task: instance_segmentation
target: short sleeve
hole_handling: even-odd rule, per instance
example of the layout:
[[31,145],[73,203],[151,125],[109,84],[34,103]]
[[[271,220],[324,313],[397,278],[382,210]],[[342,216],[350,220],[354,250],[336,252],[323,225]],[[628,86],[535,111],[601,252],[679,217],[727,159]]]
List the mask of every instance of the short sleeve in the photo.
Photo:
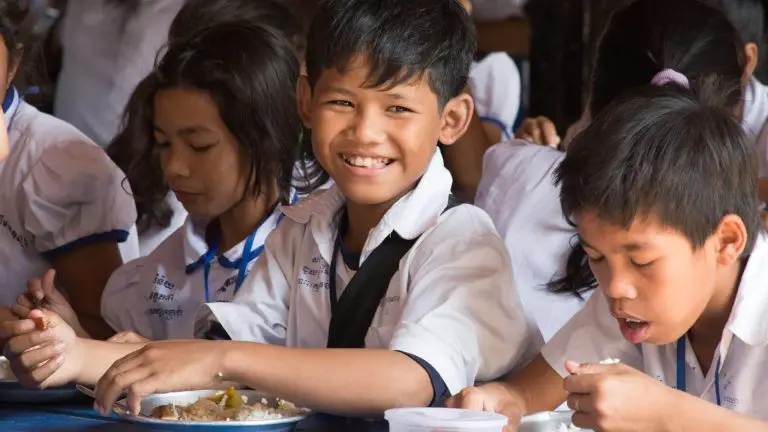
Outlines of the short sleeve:
[[552,368],[563,377],[569,375],[565,368],[565,362],[569,360],[581,363],[597,363],[608,358],[617,358],[623,363],[639,370],[643,370],[642,354],[640,348],[623,338],[616,320],[611,314],[606,300],[602,292],[598,290],[590,298],[584,308],[573,316],[542,349],[542,355]]
[[[267,238],[263,252],[251,269],[241,288],[230,303],[207,303],[196,320],[203,324],[214,321],[220,324],[232,340],[247,341],[280,345],[286,345],[288,312],[290,300],[290,277],[293,273],[295,257],[299,255],[299,246],[305,226],[285,218]],[[209,329],[211,325],[201,325],[195,331],[196,337],[202,337]]]
[[480,210],[471,206],[460,206],[444,214],[444,220],[418,245],[411,264],[409,292],[399,325],[395,329],[390,345],[390,349],[417,356],[432,366],[440,374],[452,395],[478,381],[491,380],[528,361],[536,352],[540,338],[523,311],[510,275],[509,258],[488,217]]
[[478,63],[474,64],[469,76],[469,84],[475,103],[475,108],[479,117],[483,121],[494,123],[502,130],[502,139],[511,139],[513,135],[513,128],[521,104],[521,81],[519,71],[515,63],[506,53],[499,52],[490,54]]
[[138,303],[145,300],[146,292],[146,287],[142,285],[141,277],[147,258],[145,257],[128,262],[116,270],[111,276],[102,294],[101,307],[102,316],[109,326],[117,332],[126,331],[133,331],[149,339],[162,339],[155,334],[154,335],[146,315],[136,307]]
[[45,149],[22,184],[22,196],[24,208],[23,218],[25,229],[33,236],[36,249],[48,257],[91,242],[109,239],[124,242],[136,220],[136,207],[124,175],[110,160],[101,148],[83,141],[70,141]]

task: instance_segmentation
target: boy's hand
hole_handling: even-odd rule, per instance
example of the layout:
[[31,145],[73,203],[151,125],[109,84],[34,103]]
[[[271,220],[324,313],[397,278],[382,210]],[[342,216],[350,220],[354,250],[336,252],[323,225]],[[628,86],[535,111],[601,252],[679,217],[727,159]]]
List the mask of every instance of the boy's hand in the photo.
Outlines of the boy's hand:
[[61,386],[77,379],[80,374],[83,362],[83,358],[75,331],[56,314],[33,309],[25,319],[0,323],[0,339],[7,340],[4,349],[4,354],[10,362],[13,373],[23,386],[33,388],[45,388]]
[[480,411],[488,411],[505,415],[509,419],[507,431],[512,431],[516,430],[524,414],[524,405],[505,384],[498,382],[493,382],[477,387],[471,387],[463,389],[460,393],[446,401],[446,406],[450,408],[459,408]]
[[574,410],[573,422],[576,427],[605,431],[661,431],[669,418],[667,412],[675,407],[674,399],[677,391],[661,383],[642,372],[622,364],[601,365],[595,364],[580,364],[573,362],[566,362],[566,368],[572,375],[565,378],[564,387],[569,394],[567,401],[569,407]]
[[73,328],[78,336],[85,337],[89,337],[82,328],[75,312],[65,297],[55,286],[55,270],[52,269],[47,271],[42,279],[30,279],[27,284],[27,289],[26,293],[18,297],[16,303],[12,308],[15,314],[21,318],[26,318],[30,311],[34,309],[44,309],[53,312],[61,317],[69,326]]
[[130,344],[128,343],[145,343],[150,341],[150,340],[132,331],[124,331],[116,334],[107,340],[109,342]]
[[554,124],[549,118],[543,117],[528,118],[524,119],[521,125],[515,134],[516,138],[525,140],[530,142],[536,144],[558,148],[561,141]]
[[220,342],[210,341],[164,341],[151,343],[115,362],[100,379],[96,387],[96,409],[104,415],[109,415],[111,407],[123,392],[127,392],[128,406],[132,412],[139,412],[141,398],[151,394],[205,388],[214,388],[222,379],[216,375],[222,371],[223,356]]

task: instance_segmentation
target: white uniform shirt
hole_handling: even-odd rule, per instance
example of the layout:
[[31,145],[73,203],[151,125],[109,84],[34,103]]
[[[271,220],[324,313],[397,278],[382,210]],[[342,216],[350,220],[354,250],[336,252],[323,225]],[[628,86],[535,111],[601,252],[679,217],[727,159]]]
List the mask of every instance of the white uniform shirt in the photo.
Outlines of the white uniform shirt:
[[169,192],[166,197],[166,202],[170,207],[173,212],[169,226],[165,227],[160,227],[155,225],[151,226],[145,231],[139,234],[139,256],[147,256],[153,251],[166,239],[180,228],[187,220],[188,214],[173,192]]
[[576,230],[563,216],[559,199],[559,188],[554,185],[553,173],[565,155],[551,148],[516,140],[500,143],[490,148],[484,158],[484,168],[475,203],[489,214],[509,251],[514,282],[526,312],[533,317],[545,341],[552,337],[585,303],[572,295],[552,294],[545,288],[548,283],[564,274],[566,261],[571,250],[570,243],[576,240]]
[[[10,155],[0,165],[0,304],[8,305],[13,303],[18,295],[25,292],[28,279],[41,276],[50,265],[44,257],[93,240],[111,238],[128,243],[122,250],[138,250],[136,236],[128,236],[136,220],[136,208],[124,175],[111,161],[102,149],[73,127],[17,99],[6,112],[9,129]],[[16,93],[13,89],[8,89],[9,95]],[[135,257],[123,255],[124,260]]]
[[[762,234],[758,239],[741,279],[733,308],[707,376],[703,375],[695,355],[686,338],[686,350],[684,359],[686,388],[687,392],[712,402],[716,402],[715,375],[719,374],[719,390],[722,407],[768,421],[768,376],[764,373],[768,368],[768,268],[768,238]],[[634,345],[623,338],[616,320],[611,316],[605,296],[600,292],[591,297],[587,305],[552,339],[544,347],[542,353],[547,362],[562,376],[567,376],[563,366],[566,360],[581,362],[597,362],[605,358],[618,358],[624,363],[643,371],[672,387],[676,387],[677,375],[677,354],[676,343],[661,346],[648,344]]]
[[[365,347],[401,351],[422,358],[437,371],[453,395],[473,382],[497,377],[530,358],[537,348],[539,336],[528,324],[511,281],[508,256],[487,215],[474,206],[462,205],[441,214],[447,205],[452,181],[437,152],[417,187],[397,202],[369,234],[361,255],[361,263],[394,230],[404,239],[419,239],[401,260],[365,338]],[[315,193],[298,205],[285,210],[286,218],[267,241],[264,257],[257,263],[240,292],[230,304],[214,303],[206,305],[233,339],[310,348],[326,348],[331,314],[328,275],[336,232],[336,220],[346,200],[337,186]],[[343,270],[334,276],[342,293],[351,273]]]
[[142,0],[134,13],[120,6],[108,4],[106,0],[68,0],[61,28],[61,40],[63,51],[62,66],[56,88],[54,115],[73,125],[102,146],[108,145],[118,130],[124,107],[139,81],[151,71],[159,50],[167,41],[167,35],[171,22],[184,4],[184,0]]
[[[116,271],[110,279],[102,297],[102,316],[115,331],[130,330],[153,340],[188,338],[194,338],[195,318],[200,308],[207,302],[226,302],[231,301],[247,273],[262,253],[265,240],[283,218],[282,210],[277,207],[251,235],[252,240],[245,239],[233,248],[217,256],[207,243],[205,237],[207,222],[187,217],[185,223],[148,255],[126,264]],[[206,281],[206,258],[210,264]],[[249,250],[244,263],[242,259],[245,250]]]
[[502,131],[502,140],[510,139],[514,137],[513,127],[520,107],[521,99],[521,80],[519,71],[516,64],[506,53],[496,52],[488,55],[479,62],[474,62],[470,71],[468,83],[472,93],[478,115],[482,120],[496,124]]

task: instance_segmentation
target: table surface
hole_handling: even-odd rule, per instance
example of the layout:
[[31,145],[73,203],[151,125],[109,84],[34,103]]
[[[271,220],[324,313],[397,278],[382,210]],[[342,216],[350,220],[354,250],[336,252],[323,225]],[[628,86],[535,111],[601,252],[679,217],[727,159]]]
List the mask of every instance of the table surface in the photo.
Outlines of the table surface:
[[[129,423],[114,416],[107,418],[103,417],[92,409],[92,400],[83,397],[69,402],[49,404],[28,404],[0,403],[0,431],[7,432],[27,431],[42,432],[98,431],[131,432],[154,430],[150,427]],[[388,428],[385,422],[372,422],[360,420],[350,420],[316,414],[298,425],[297,432],[332,432],[344,431],[367,432],[386,432]],[[195,431],[208,430],[212,432],[226,430],[222,428],[194,428]]]

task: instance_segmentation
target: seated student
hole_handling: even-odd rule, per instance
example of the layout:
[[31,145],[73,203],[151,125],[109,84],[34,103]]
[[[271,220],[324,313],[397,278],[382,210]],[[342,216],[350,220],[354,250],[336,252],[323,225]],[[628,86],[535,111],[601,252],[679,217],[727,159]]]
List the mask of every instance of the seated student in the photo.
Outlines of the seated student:
[[[664,70],[648,85],[606,107],[586,130],[576,138],[556,172],[563,210],[578,228],[579,238],[600,287],[588,304],[551,339],[534,362],[500,382],[464,391],[451,405],[502,412],[515,424],[523,414],[550,409],[567,399],[576,426],[604,431],[712,430],[755,431],[768,428],[768,398],[764,397],[767,381],[762,373],[768,363],[766,323],[768,315],[765,281],[768,276],[768,241],[757,212],[757,166],[752,150],[734,114],[739,110],[722,109],[724,99],[731,106],[743,96],[739,88],[715,75],[689,78],[678,71]],[[597,364],[605,358],[618,359],[622,364]]]
[[[475,111],[467,131],[456,143],[443,149],[446,165],[454,179],[456,192],[465,202],[472,202],[481,178],[483,156],[488,148],[494,144],[513,137],[512,129],[520,106],[521,96],[521,78],[516,64],[505,52],[493,52],[478,61],[474,61],[471,67],[466,92],[472,96],[475,104]],[[459,0],[468,12],[472,11],[472,0]]]
[[[560,191],[553,183],[552,172],[565,155],[557,150],[520,141],[498,143],[485,156],[483,177],[475,203],[488,212],[510,252],[515,283],[526,310],[534,317],[546,341],[583,306],[594,285],[582,250],[576,243],[576,230],[562,214],[557,197]],[[668,68],[675,69],[694,80],[714,74],[731,85],[740,86],[743,68],[739,50],[740,41],[735,29],[721,12],[696,0],[640,0],[617,12],[609,23],[598,47],[592,84],[593,89],[592,110],[599,115],[608,103],[628,91],[650,81],[657,72]],[[731,100],[726,107],[738,112],[742,100]],[[574,296],[558,296],[547,290],[548,286],[557,292],[578,294]],[[573,285],[556,280],[568,274]],[[573,243],[575,252],[569,259]],[[663,8],[664,14],[655,13]]]
[[[722,10],[738,30],[744,47],[744,76],[749,78],[744,84],[744,107],[742,113],[743,123],[749,139],[757,139],[768,118],[768,88],[754,76],[760,57],[761,46],[764,40],[765,6],[761,0],[703,0],[703,2]],[[570,126],[562,144],[553,123],[547,117],[541,117],[525,119],[517,132],[517,137],[538,144],[567,148],[569,142],[590,123],[592,107],[591,101],[579,121]],[[624,74],[632,71],[632,64],[623,65],[616,61],[614,72],[616,76],[610,77],[615,81],[624,81]],[[761,162],[768,164],[768,154],[764,154],[764,148],[757,146]],[[593,85],[592,93],[596,91]]]
[[[147,256],[124,265],[112,275],[102,297],[102,315],[115,331],[130,331],[149,339],[193,338],[196,312],[207,302],[230,301],[241,287],[249,270],[263,252],[265,239],[284,217],[278,205],[295,203],[299,196],[293,191],[296,148],[302,128],[295,102],[295,84],[298,78],[298,60],[293,49],[274,28],[263,29],[258,21],[224,23],[212,26],[189,39],[174,39],[154,71],[141,83],[128,105],[128,125],[134,138],[134,161],[128,165],[145,173],[158,156],[162,178],[154,182],[154,191],[146,185],[141,189],[148,196],[163,196],[169,186],[189,213],[184,224]],[[25,316],[32,303],[21,297],[18,315]],[[271,71],[260,72],[259,66],[265,63],[279,73],[270,78]],[[237,48],[228,50],[216,49],[227,44]],[[256,26],[258,31],[248,31],[247,26]],[[77,329],[77,323],[68,318],[70,324]],[[313,189],[310,181],[304,192]],[[128,178],[138,178],[130,170]],[[270,100],[269,105],[254,101]],[[241,118],[254,119],[244,123]]]
[[[182,205],[164,183],[162,172],[157,162],[134,166],[130,166],[135,158],[136,149],[145,146],[147,139],[153,140],[151,133],[147,134],[145,128],[130,118],[131,110],[127,108],[121,130],[106,150],[114,162],[127,173],[129,182],[137,202],[140,255],[146,256],[185,222],[187,214]],[[301,24],[286,5],[276,0],[188,0],[173,20],[168,31],[168,41],[173,41],[192,37],[205,28],[218,23],[227,22],[267,22],[274,28],[283,32],[293,43],[299,56],[303,58],[305,36]],[[139,85],[132,97],[140,101],[135,103],[141,104],[146,96],[139,94],[143,91]]]
[[[477,380],[488,380],[526,361],[537,335],[531,332],[510,280],[508,256],[488,217],[474,206],[451,204],[451,179],[436,148],[438,141],[450,145],[466,129],[473,100],[463,93],[475,44],[469,17],[455,0],[333,0],[322,4],[309,33],[307,55],[308,77],[299,80],[299,106],[306,125],[311,129],[314,155],[336,184],[283,211],[287,216],[268,239],[263,253],[232,303],[208,303],[212,317],[235,341],[173,341],[139,345],[114,344],[73,338],[71,330],[54,315],[52,332],[34,331],[32,319],[3,323],[0,338],[10,338],[8,355],[24,383],[46,386],[73,380],[96,384],[99,406],[108,408],[123,389],[128,390],[132,408],[147,393],[212,386],[219,378],[236,381],[320,411],[349,415],[377,415],[394,406],[423,406],[438,402]],[[63,342],[63,355],[50,348],[53,341]],[[44,358],[55,359],[66,355],[64,364],[53,361],[40,365]],[[36,340],[41,348],[29,349]],[[107,368],[122,355],[132,353]]]
[[[135,206],[129,190],[121,183],[124,175],[109,159],[103,150],[72,126],[41,112],[23,101],[18,92],[11,84],[22,60],[22,52],[33,48],[23,45],[26,35],[20,33],[18,28],[27,16],[24,12],[12,17],[0,15],[0,78],[3,101],[2,105],[10,147],[7,156],[0,164],[0,317],[10,316],[9,306],[25,291],[28,279],[40,277],[51,266],[56,272],[57,282],[66,289],[75,311],[85,327],[96,335],[104,334],[108,327],[101,318],[100,307],[102,292],[111,274],[126,260],[136,256],[128,251],[137,249],[136,236],[129,236],[135,221]],[[120,243],[126,244],[126,254],[121,256]]]

